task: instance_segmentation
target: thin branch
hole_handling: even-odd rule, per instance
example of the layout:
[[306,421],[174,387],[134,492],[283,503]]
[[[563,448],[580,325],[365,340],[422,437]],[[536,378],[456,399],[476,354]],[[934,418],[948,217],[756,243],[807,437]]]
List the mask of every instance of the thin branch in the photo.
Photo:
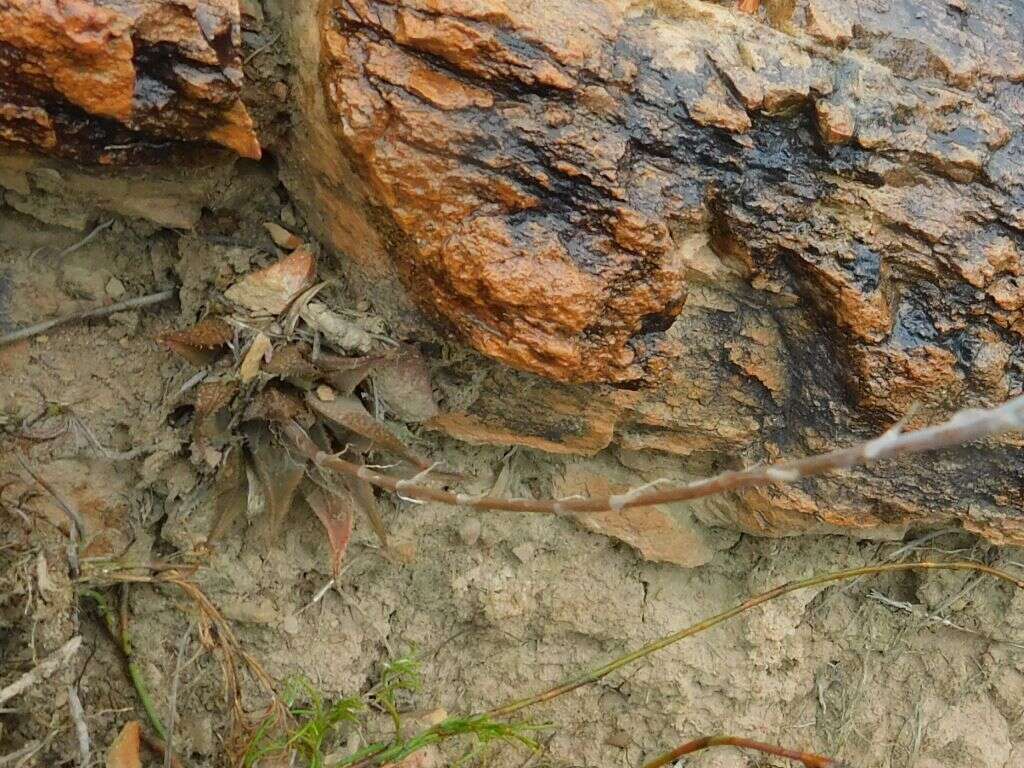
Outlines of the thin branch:
[[33,470],[20,453],[15,452],[14,456],[26,473],[45,491],[54,499],[68,518],[71,526],[70,534],[73,541],[77,543],[84,539],[86,532],[84,519],[76,508],[62,497],[43,477]]
[[1009,431],[1024,429],[1024,395],[997,407],[960,411],[941,424],[910,432],[903,432],[899,424],[879,437],[850,447],[800,459],[730,471],[681,485],[668,485],[658,482],[612,496],[548,499],[504,498],[453,493],[381,473],[322,451],[296,422],[285,423],[283,430],[299,453],[318,466],[356,477],[412,500],[430,501],[479,509],[552,514],[615,511],[641,506],[691,500],[773,483],[789,483],[806,478],[890,458],[952,447]]
[[109,636],[119,651],[126,670],[151,725],[162,740],[166,742],[166,730],[160,718],[141,669],[134,657],[130,637],[126,629],[120,628],[118,619],[102,594],[95,590],[85,589],[79,593],[93,600]]
[[54,652],[34,668],[0,691],[0,705],[20,694],[34,685],[54,674],[58,669],[66,665],[74,656],[80,648],[82,641],[81,636],[75,636]]
[[689,741],[645,764],[642,768],[662,768],[674,762],[683,756],[714,747],[728,746],[750,750],[803,763],[806,768],[840,768],[840,763],[828,757],[789,749],[745,738],[732,736],[709,736]]
[[58,253],[55,258],[60,259],[73,253],[86,245],[98,236],[101,232],[109,227],[114,223],[115,219],[111,219],[98,225],[88,234],[83,238]]
[[175,289],[164,291],[122,301],[43,322],[14,331],[0,337],[0,346],[30,338],[67,323],[105,317],[118,312],[158,304],[173,298],[176,293]]

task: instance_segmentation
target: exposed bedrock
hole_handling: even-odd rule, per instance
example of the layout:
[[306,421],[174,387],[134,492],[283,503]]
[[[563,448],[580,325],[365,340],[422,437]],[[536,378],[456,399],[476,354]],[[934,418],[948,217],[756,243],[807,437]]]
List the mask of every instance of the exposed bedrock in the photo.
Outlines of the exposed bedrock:
[[[430,425],[467,441],[522,444],[574,457],[562,490],[573,493],[665,477],[684,478],[782,456],[807,454],[875,435],[903,418],[910,429],[971,405],[993,404],[1021,392],[1024,372],[1024,3],[767,1],[751,16],[729,4],[676,0],[263,0],[260,19],[282,32],[290,70],[287,132],[254,125],[242,100],[266,99],[274,82],[241,83],[240,11],[228,0],[0,0],[0,138],[16,148],[116,166],[159,160],[166,148],[256,156],[262,144],[274,153],[289,191],[356,291],[402,335],[428,351],[443,411]],[[955,451],[742,494],[627,521],[588,522],[653,552],[653,539],[687,542],[693,518],[769,534],[843,530],[879,536],[955,521],[996,541],[1024,542],[1021,436],[1010,436]],[[459,343],[481,354],[453,353]]]

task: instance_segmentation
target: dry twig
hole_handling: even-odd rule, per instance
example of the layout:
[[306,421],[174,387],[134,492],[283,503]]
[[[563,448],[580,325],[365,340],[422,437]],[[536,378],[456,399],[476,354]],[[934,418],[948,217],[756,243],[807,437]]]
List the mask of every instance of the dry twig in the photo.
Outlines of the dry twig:
[[108,228],[114,223],[115,219],[111,219],[101,223],[95,227],[84,237],[60,252],[56,255],[56,259],[60,259],[73,253],[85,246],[98,236],[102,231]]
[[0,691],[0,705],[23,692],[39,682],[49,677],[71,660],[80,648],[82,641],[81,636],[75,636],[69,640],[60,648],[49,656],[33,669]]
[[45,332],[53,328],[72,322],[100,318],[122,311],[154,305],[169,300],[175,296],[175,289],[164,291],[118,302],[43,322],[14,331],[0,337],[0,346],[30,338]]
[[82,768],[89,768],[91,761],[91,741],[86,720],[85,712],[78,693],[77,685],[69,685],[68,690],[68,705],[74,727]]
[[[84,539],[86,532],[84,520],[78,510],[61,496],[43,477],[33,470],[26,460],[19,453],[15,452],[14,456],[21,466],[39,486],[49,494],[57,503],[68,518],[71,525],[71,537],[74,542],[78,542]],[[76,563],[72,562],[73,568]]]
[[683,756],[714,747],[728,746],[755,751],[803,763],[806,768],[842,768],[840,763],[828,757],[789,749],[745,738],[732,736],[710,736],[691,740],[645,764],[643,768],[662,768],[673,763]]

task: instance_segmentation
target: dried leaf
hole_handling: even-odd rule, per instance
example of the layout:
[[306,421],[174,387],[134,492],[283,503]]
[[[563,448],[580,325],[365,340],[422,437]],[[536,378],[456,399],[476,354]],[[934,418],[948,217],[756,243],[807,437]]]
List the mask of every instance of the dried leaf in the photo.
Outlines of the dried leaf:
[[196,389],[195,414],[193,428],[193,440],[200,448],[204,448],[212,442],[225,437],[231,421],[230,406],[238,390],[238,382],[221,380],[202,382]]
[[303,245],[302,239],[297,236],[276,223],[270,222],[265,222],[264,226],[274,243],[279,247],[288,250],[293,250]]
[[161,334],[157,337],[157,342],[170,351],[180,356],[197,367],[202,367],[210,364],[219,357],[225,346],[234,338],[234,332],[230,325],[220,318],[206,318],[191,328],[183,331],[174,331]]
[[328,283],[325,281],[314,285],[299,295],[292,304],[289,309],[283,324],[286,335],[290,337],[295,331],[302,312],[313,297],[317,295]]
[[304,425],[312,423],[312,418],[302,399],[291,392],[273,386],[269,386],[254,397],[247,408],[245,414],[246,420],[255,419],[279,423],[295,420]]
[[346,475],[343,480],[346,487],[352,495],[360,509],[366,514],[384,550],[389,550],[387,531],[380,513],[373,487],[367,482],[358,478]]
[[373,368],[371,375],[375,390],[399,419],[409,422],[423,422],[437,415],[438,410],[431,385],[429,371],[426,362],[420,352],[414,346],[403,345],[385,357]]
[[324,304],[310,301],[301,312],[301,316],[304,321],[322,334],[329,344],[345,352],[353,352],[364,354],[369,353],[375,344],[372,335],[357,325],[329,309]]
[[141,768],[140,745],[141,727],[138,721],[133,720],[126,723],[109,748],[106,758],[106,768]]
[[296,462],[285,448],[275,441],[269,429],[257,422],[249,422],[243,428],[246,435],[254,469],[267,505],[263,528],[264,543],[269,546],[275,542],[291,507],[294,496],[305,473],[305,464]]
[[272,358],[273,345],[269,337],[259,331],[254,338],[240,366],[239,371],[240,378],[243,383],[249,382],[257,376],[262,362],[269,362]]
[[344,498],[341,494],[329,493],[314,485],[308,483],[304,486],[303,494],[308,504],[320,521],[326,531],[331,552],[331,569],[333,577],[337,577],[349,543],[353,528],[352,497]]
[[303,389],[311,389],[321,374],[317,367],[308,361],[309,350],[308,345],[302,344],[290,344],[276,348],[271,360],[262,367],[265,373],[278,377]]
[[217,476],[214,488],[214,520],[207,538],[208,543],[220,540],[234,522],[244,515],[248,501],[247,480],[241,450],[233,449],[226,454]]
[[760,0],[738,0],[737,6],[737,10],[742,13],[751,14],[756,14],[760,7]]
[[341,395],[351,395],[359,384],[368,376],[373,368],[384,358],[380,355],[374,355],[358,357],[348,357],[331,354],[322,354],[318,360],[317,365],[321,372],[322,377]]
[[295,298],[314,283],[316,271],[316,260],[312,252],[306,247],[300,247],[287,256],[265,268],[249,274],[225,292],[225,298],[255,313],[277,315],[284,311]]
[[384,425],[367,412],[358,398],[352,395],[338,397],[332,401],[322,401],[311,393],[307,393],[306,402],[315,412],[357,434],[370,439],[378,446],[408,461],[421,469],[427,469],[432,463],[419,456],[408,448]]

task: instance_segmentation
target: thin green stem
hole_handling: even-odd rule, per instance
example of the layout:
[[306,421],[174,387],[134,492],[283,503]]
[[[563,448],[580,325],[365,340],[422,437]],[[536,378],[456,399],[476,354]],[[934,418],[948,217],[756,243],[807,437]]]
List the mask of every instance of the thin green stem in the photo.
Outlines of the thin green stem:
[[[796,591],[840,581],[887,573],[926,570],[967,571],[986,574],[1024,590],[1024,580],[996,568],[976,562],[964,561],[942,562],[923,561],[910,563],[890,563],[866,566],[814,576],[785,584],[750,598],[723,612],[670,634],[615,659],[596,669],[569,679],[540,693],[510,702],[487,711],[464,718],[464,722],[491,721],[511,715],[534,705],[552,700],[579,688],[598,681],[615,671],[667,647],[712,628],[772,600]],[[422,732],[403,744],[382,744],[370,745],[359,753],[340,763],[336,767],[361,768],[389,761],[397,755],[406,756],[411,753],[410,746],[415,743],[419,747],[435,743],[459,734],[447,727],[448,720]],[[683,745],[693,747],[701,740]],[[836,765],[832,763],[818,763],[823,766]],[[757,742],[746,742],[747,747],[752,743],[764,746]]]
[[985,573],[1024,589],[1024,581],[990,566],[967,561],[943,562],[924,561],[913,563],[895,563],[875,565],[818,575],[785,584],[751,598],[721,613],[659,639],[612,661],[601,667],[568,680],[545,691],[528,697],[510,702],[486,712],[492,718],[504,717],[536,704],[553,699],[586,685],[596,682],[617,670],[680,641],[710,629],[760,605],[795,591],[843,580],[884,573],[919,570],[936,570],[969,571]]
[[161,740],[166,743],[167,733],[148,689],[148,685],[142,672],[134,658],[129,634],[126,629],[120,628],[118,619],[101,593],[91,589],[81,589],[80,594],[94,601],[108,633],[117,646],[131,681],[149,721]]

